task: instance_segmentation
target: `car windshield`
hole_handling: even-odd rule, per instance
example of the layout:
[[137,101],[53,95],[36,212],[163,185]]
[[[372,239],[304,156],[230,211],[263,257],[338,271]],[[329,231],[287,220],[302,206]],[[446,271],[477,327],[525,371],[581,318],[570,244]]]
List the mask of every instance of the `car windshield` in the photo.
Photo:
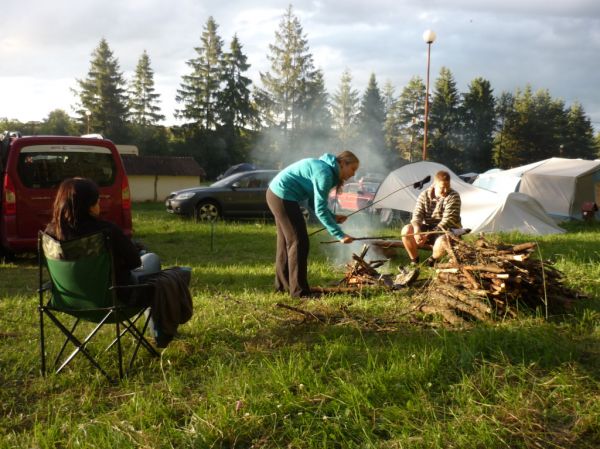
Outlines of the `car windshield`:
[[226,187],[233,183],[234,182],[244,174],[237,173],[239,174],[234,174],[217,181],[210,185],[210,187]]
[[217,187],[221,188],[225,187],[229,187],[235,182],[239,183],[239,188],[266,188],[271,180],[276,175],[276,171],[272,172],[269,171],[265,172],[247,172],[235,174],[220,180],[210,185],[210,187]]
[[116,167],[110,150],[101,147],[73,148],[66,147],[56,148],[41,146],[24,147],[19,155],[17,167],[19,176],[23,184],[29,188],[49,188],[58,186],[64,179],[77,176],[93,179],[101,187],[113,185],[116,174]]
[[376,193],[379,186],[379,184],[375,183],[363,183],[362,188],[361,190],[365,192],[372,193]]

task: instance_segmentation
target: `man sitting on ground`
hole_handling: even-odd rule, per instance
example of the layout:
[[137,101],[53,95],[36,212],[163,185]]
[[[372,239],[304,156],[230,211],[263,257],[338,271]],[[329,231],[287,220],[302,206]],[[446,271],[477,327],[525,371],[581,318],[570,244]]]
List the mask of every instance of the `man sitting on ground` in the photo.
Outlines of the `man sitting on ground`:
[[411,222],[402,229],[402,241],[412,263],[416,265],[419,261],[418,248],[433,244],[433,252],[431,257],[426,260],[427,264],[431,266],[438,259],[445,254],[448,239],[444,232],[462,228],[460,216],[461,202],[459,194],[450,187],[450,174],[445,171],[438,171],[435,176],[433,184],[420,194],[414,209]]

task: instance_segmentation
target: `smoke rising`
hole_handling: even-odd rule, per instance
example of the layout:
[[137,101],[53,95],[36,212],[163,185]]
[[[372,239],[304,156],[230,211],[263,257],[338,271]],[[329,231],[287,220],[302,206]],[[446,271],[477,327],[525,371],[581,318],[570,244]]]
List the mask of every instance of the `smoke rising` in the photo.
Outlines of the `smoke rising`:
[[[261,168],[281,169],[303,158],[319,158],[325,153],[337,154],[345,150],[353,151],[361,162],[355,177],[346,182],[357,182],[364,177],[377,179],[381,182],[389,173],[402,165],[401,159],[385,154],[380,150],[375,149],[370,146],[368,139],[357,136],[354,140],[355,144],[343,147],[339,142],[330,135],[311,133],[299,134],[291,131],[285,132],[280,129],[272,129],[262,131],[261,137],[253,149],[252,156],[253,161]],[[312,251],[323,251],[335,266],[342,268],[347,264],[352,262],[352,254],[361,252],[362,246],[370,241],[357,241],[350,244],[333,243],[329,244],[318,244],[319,248],[315,248],[315,242],[322,242],[336,240],[324,231],[312,239],[313,246]],[[378,237],[386,226],[382,221],[379,213],[368,209],[363,212],[352,215],[341,227],[346,234],[355,237]],[[367,254],[367,260],[386,258],[381,249],[372,245]],[[333,212],[337,214],[348,215],[353,211],[339,210]],[[399,230],[395,229],[391,233],[397,233],[400,239]],[[390,235],[390,231],[385,234]]]

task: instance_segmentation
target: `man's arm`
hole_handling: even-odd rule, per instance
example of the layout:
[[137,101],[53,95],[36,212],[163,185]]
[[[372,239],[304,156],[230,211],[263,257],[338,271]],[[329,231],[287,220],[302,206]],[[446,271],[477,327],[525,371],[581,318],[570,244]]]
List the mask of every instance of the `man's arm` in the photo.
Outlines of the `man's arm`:
[[423,191],[419,195],[412,214],[411,223],[416,232],[419,232],[420,226],[423,222],[426,214],[427,200],[427,191]]

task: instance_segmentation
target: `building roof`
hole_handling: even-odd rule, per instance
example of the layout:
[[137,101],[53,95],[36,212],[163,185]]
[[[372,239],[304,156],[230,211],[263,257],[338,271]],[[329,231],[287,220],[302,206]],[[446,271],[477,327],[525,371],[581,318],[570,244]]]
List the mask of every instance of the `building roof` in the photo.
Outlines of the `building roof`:
[[205,177],[206,174],[203,168],[191,157],[159,156],[139,156],[124,154],[121,155],[125,169],[128,175],[145,175],[194,176]]

